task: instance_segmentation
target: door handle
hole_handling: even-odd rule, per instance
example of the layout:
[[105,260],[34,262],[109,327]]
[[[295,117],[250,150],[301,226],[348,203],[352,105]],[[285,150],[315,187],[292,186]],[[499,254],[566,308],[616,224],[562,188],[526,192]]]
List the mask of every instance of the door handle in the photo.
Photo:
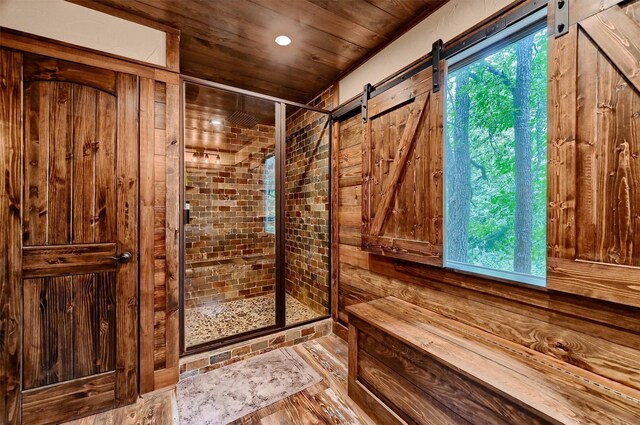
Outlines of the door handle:
[[107,257],[110,259],[114,260],[118,263],[127,263],[131,261],[132,259],[132,254],[129,252],[123,252],[123,253],[117,256],[113,257]]

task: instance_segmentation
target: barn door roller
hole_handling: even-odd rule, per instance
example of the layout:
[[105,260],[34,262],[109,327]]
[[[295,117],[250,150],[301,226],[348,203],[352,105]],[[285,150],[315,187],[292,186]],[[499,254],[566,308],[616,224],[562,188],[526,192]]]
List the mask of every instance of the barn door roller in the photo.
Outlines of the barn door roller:
[[443,41],[439,38],[432,46],[432,74],[433,88],[433,92],[436,93],[440,91],[440,62],[443,50]]
[[371,84],[367,83],[364,87],[363,93],[362,106],[362,120],[363,124],[367,122],[368,116],[368,102],[371,97],[371,93],[373,89],[373,87]]
[[557,38],[567,33],[569,25],[569,0],[556,0],[555,17],[555,37]]

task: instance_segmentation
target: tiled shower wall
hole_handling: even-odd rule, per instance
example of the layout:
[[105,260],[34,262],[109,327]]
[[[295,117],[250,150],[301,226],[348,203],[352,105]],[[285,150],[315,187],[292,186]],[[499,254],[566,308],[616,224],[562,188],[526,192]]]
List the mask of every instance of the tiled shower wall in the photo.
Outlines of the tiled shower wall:
[[[186,226],[186,278],[185,304],[187,308],[204,306],[272,293],[275,289],[275,234],[265,232],[263,162],[273,152],[275,144],[275,127],[260,125],[251,130],[229,127],[225,127],[222,148],[234,147],[244,154],[235,154],[236,160],[229,161],[229,154],[221,155],[222,165],[216,165],[210,151],[210,164],[186,162],[186,183],[185,200],[191,203],[191,223]],[[329,126],[327,115],[307,110],[297,110],[287,119],[286,176],[286,248],[285,275],[287,292],[320,315],[328,314],[329,290]],[[329,89],[313,101],[311,105],[330,110],[336,101],[335,91]],[[232,166],[248,152],[252,155]]]
[[[329,300],[329,255],[330,245],[329,241],[330,201],[329,161],[330,127],[327,115],[312,111],[299,109],[287,117],[286,146],[286,245],[286,291],[307,306],[320,314],[328,314]],[[312,102],[312,106],[331,110],[335,102],[335,92],[330,88]]]
[[275,140],[275,127],[259,125],[252,129],[225,127],[220,149],[238,152],[220,152],[221,164],[215,164],[215,150],[209,150],[209,163],[186,161],[185,186],[185,199],[191,206],[191,222],[185,227],[186,241],[186,278],[185,304],[186,308],[209,305],[268,294],[275,290],[275,235],[265,231],[264,181],[264,160],[274,152]]

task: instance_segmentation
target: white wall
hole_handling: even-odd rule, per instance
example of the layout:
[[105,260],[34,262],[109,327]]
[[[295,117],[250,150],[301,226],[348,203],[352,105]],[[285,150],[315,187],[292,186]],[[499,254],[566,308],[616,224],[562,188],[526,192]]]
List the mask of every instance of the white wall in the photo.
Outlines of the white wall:
[[166,36],[165,32],[151,28],[61,0],[0,0],[0,26],[17,30],[113,54],[162,66],[166,65]]
[[515,0],[451,0],[446,4],[359,67],[339,81],[339,104],[343,103],[362,92],[364,85],[368,83],[375,84],[429,53],[433,43],[441,38],[445,43],[474,26],[513,2]]

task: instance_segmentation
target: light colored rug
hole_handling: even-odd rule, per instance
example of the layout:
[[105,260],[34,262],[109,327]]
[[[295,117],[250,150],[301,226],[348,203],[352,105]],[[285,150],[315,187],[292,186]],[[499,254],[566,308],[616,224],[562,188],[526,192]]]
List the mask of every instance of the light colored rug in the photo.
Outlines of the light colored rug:
[[228,423],[303,390],[321,381],[321,376],[291,348],[283,348],[200,375],[181,380],[177,387],[177,398],[182,425],[220,425]]

